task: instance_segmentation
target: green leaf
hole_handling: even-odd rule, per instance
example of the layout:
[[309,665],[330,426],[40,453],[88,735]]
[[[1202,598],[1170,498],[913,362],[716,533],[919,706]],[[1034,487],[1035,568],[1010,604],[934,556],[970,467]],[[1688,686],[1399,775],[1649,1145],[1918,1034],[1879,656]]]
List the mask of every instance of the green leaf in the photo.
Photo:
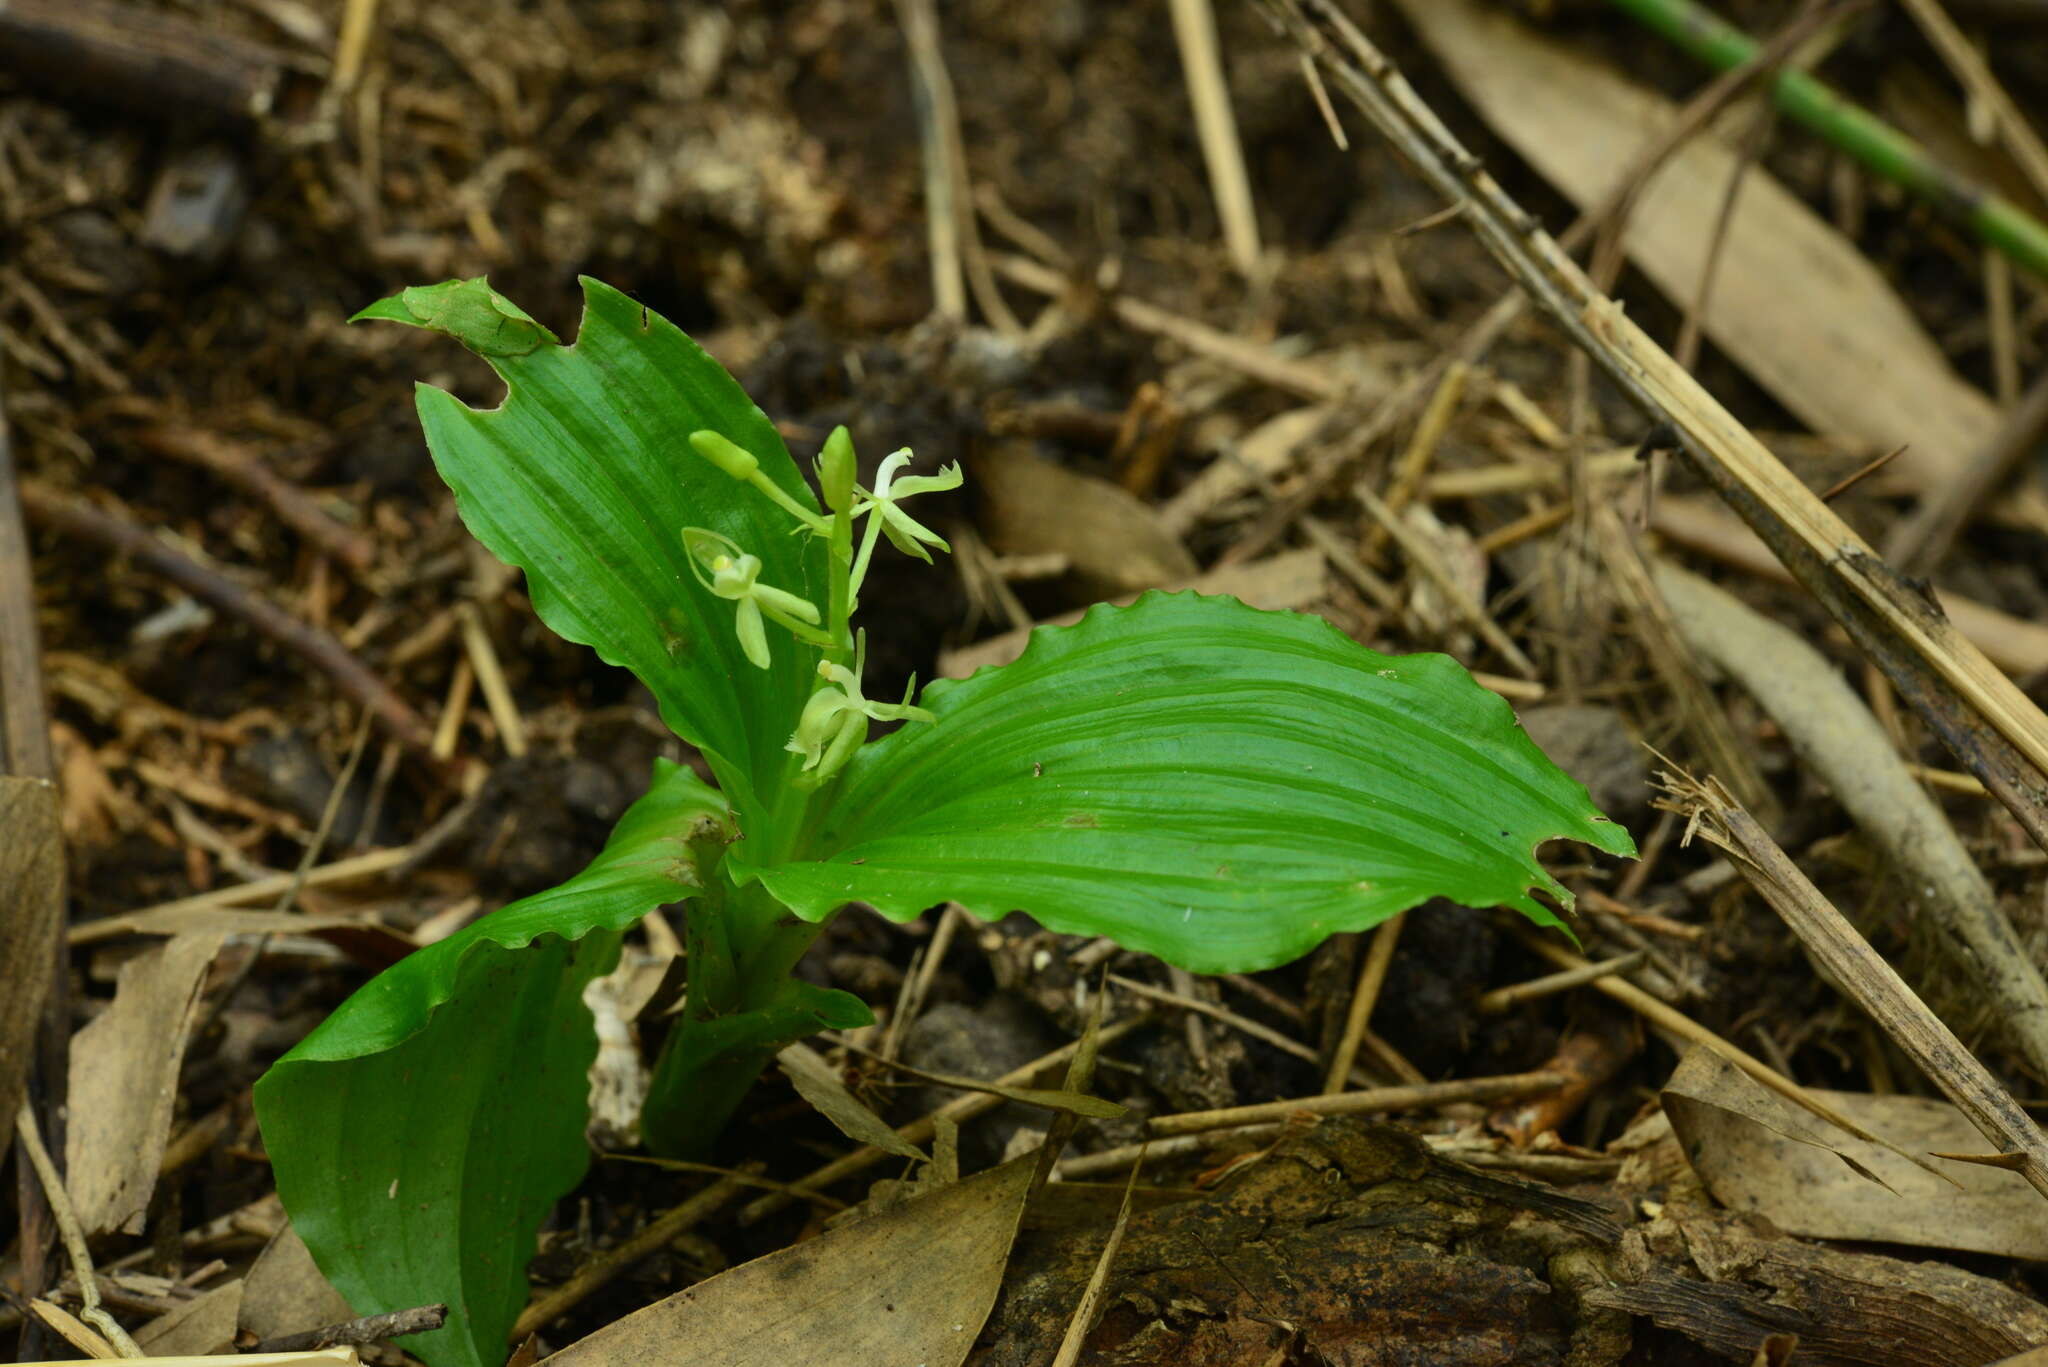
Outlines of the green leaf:
[[1571,900],[1533,857],[1541,841],[1566,836],[1626,856],[1634,845],[1522,732],[1509,707],[1445,655],[1383,656],[1357,645],[1319,618],[1256,611],[1233,599],[1151,593],[1129,608],[1095,607],[1075,627],[1040,630],[1015,664],[932,686],[921,699],[937,723],[908,726],[856,755],[806,843],[814,859],[746,870],[801,915],[814,920],[855,899],[901,920],[949,898],[987,916],[1021,908],[1055,931],[1104,936],[1196,971],[1249,971],[1296,959],[1332,933],[1363,929],[1437,895],[1472,905],[1511,905],[1541,924],[1558,923],[1527,889]]
[[613,965],[622,931],[653,907],[688,897],[701,884],[692,839],[720,847],[731,835],[723,799],[684,767],[660,761],[651,790],[630,808],[597,858],[571,881],[490,914],[456,936],[410,955],[357,992],[256,1084],[256,1106],[282,1201],[323,1272],[360,1315],[445,1300],[451,1313],[446,1328],[406,1340],[407,1349],[437,1367],[495,1367],[504,1360],[506,1338],[528,1295],[525,1271],[540,1223],[558,1198],[576,1185],[586,1168],[587,1073],[597,1046],[582,988]]
[[379,320],[407,323],[452,336],[483,357],[512,357],[526,355],[545,345],[558,345],[557,336],[479,278],[411,288],[359,311],[350,321]]
[[566,348],[480,279],[409,290],[358,315],[411,323],[455,336],[491,363],[509,389],[502,407],[478,412],[435,387],[420,386],[416,401],[429,446],[471,532],[498,558],[525,570],[535,610],[555,632],[634,672],[653,692],[671,729],[704,752],[750,832],[775,829],[758,818],[774,808],[797,761],[783,750],[814,681],[818,650],[774,632],[770,669],[747,662],[736,631],[735,603],[715,597],[692,570],[680,536],[686,526],[709,529],[762,560],[760,582],[821,604],[827,585],[825,550],[811,537],[791,536],[792,518],[694,452],[688,439],[695,430],[717,431],[756,457],[764,474],[809,510],[817,507],[775,428],[720,366],[673,325],[605,284],[584,279],[585,311],[576,343]]

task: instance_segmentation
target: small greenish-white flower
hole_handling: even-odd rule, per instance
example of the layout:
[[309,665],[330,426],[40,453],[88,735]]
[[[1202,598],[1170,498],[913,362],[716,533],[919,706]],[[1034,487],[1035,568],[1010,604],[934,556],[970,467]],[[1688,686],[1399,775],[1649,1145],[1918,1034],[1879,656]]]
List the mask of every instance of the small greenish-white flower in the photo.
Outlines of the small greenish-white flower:
[[910,463],[911,455],[907,447],[892,454],[881,463],[873,491],[855,489],[854,516],[865,514],[869,518],[860,549],[851,567],[850,580],[855,603],[880,535],[886,535],[899,550],[930,563],[929,545],[950,553],[949,543],[902,511],[900,500],[922,493],[958,488],[964,479],[957,463],[943,468],[937,475],[898,477],[898,472]]
[[795,594],[758,582],[763,565],[759,557],[746,553],[727,537],[701,528],[687,528],[681,533],[691,565],[699,581],[716,596],[736,602],[736,633],[746,658],[757,667],[766,669],[772,663],[763,620],[772,620],[806,640],[817,640],[821,614],[814,604]]
[[805,756],[803,768],[815,785],[835,774],[867,738],[869,720],[912,720],[930,723],[936,720],[934,713],[910,703],[916,687],[912,678],[901,704],[877,703],[863,697],[860,680],[865,661],[865,631],[858,634],[854,667],[821,660],[817,673],[828,682],[812,694],[785,749]]
[[964,482],[958,463],[942,468],[937,475],[897,477],[897,472],[906,467],[912,459],[910,451],[905,447],[885,458],[879,469],[874,490],[857,500],[856,509],[879,519],[882,531],[899,550],[929,562],[931,558],[924,546],[933,546],[950,553],[950,547],[945,540],[909,516],[899,506],[901,500],[923,493],[956,489]]

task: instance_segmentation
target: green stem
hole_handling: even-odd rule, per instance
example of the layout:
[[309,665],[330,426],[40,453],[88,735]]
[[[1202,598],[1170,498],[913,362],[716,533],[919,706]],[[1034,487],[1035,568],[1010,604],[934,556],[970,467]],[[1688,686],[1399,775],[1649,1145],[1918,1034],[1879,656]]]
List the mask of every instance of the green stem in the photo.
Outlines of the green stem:
[[[1805,72],[1784,69],[1771,81],[1775,103],[1784,113],[1860,161],[1867,169],[1917,194],[1972,229],[1983,240],[2020,265],[2048,279],[2048,226],[2005,198],[1937,161],[1925,148]],[[1723,71],[1743,64],[1756,54],[1758,43],[1710,10],[1690,0],[1610,0],[1611,4],[1706,64]]]
[[757,469],[747,477],[747,482],[812,531],[824,531],[825,520],[817,513],[807,508],[799,501]]
[[791,979],[791,970],[823,926],[802,921],[773,901],[758,883],[739,889],[719,870],[687,909],[688,994],[684,1011],[662,1047],[642,1112],[642,1132],[651,1151],[674,1157],[702,1156],[725,1128],[765,1066],[779,1049],[824,1027],[859,1023],[868,1014],[858,1001],[842,993],[828,993]]
[[850,562],[852,557],[852,517],[849,509],[841,509],[834,512],[828,551],[828,563],[830,571],[827,628],[837,643],[826,655],[835,663],[845,663],[854,648],[850,620],[853,605]]

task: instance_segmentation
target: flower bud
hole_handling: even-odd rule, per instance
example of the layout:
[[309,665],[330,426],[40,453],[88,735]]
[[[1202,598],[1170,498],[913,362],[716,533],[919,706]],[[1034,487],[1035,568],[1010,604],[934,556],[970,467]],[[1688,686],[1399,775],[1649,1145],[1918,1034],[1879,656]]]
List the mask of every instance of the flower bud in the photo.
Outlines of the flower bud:
[[743,481],[749,480],[758,468],[758,459],[722,434],[708,430],[700,430],[691,434],[689,441],[694,450],[732,478]]
[[856,470],[856,455],[847,429],[843,425],[833,428],[818,456],[817,468],[822,496],[827,507],[836,513],[851,508]]

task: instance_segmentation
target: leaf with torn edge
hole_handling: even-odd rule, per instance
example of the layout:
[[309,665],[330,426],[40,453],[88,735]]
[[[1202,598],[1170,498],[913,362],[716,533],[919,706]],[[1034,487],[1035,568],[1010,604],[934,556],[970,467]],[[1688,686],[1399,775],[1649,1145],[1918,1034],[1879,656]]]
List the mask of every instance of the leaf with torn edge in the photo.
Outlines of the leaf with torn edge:
[[[1880,1146],[1841,1134],[1816,1138],[1802,1113],[1708,1051],[1698,1048],[1687,1053],[1663,1093],[1663,1106],[1684,1151],[1710,1193],[1731,1210],[1757,1212],[1788,1233],[1814,1238],[1883,1242],[2048,1260],[2048,1229],[2039,1218],[2039,1205],[2018,1175],[1988,1167],[1950,1167],[1947,1182]],[[1817,1096],[1870,1131],[1882,1133],[1913,1153],[1981,1147],[1983,1139],[1954,1106],[1934,1099],[1818,1091]]]
[[934,1190],[931,1194],[734,1268],[611,1324],[548,1359],[558,1367],[781,1367],[829,1360],[833,1367],[955,1367],[964,1360],[994,1304],[1036,1160],[1032,1155]]
[[1631,838],[1533,745],[1507,706],[1446,655],[1378,655],[1317,617],[1256,611],[1233,599],[1151,592],[1124,608],[1097,605],[1074,627],[1039,630],[1014,664],[930,686],[921,699],[938,723],[900,730],[857,752],[815,821],[811,857],[751,869],[731,860],[737,879],[757,878],[798,915],[814,921],[855,900],[902,921],[948,899],[991,918],[1017,908],[1059,932],[1104,936],[1197,972],[1251,971],[1294,960],[1336,932],[1362,930],[1439,895],[1470,906],[1509,905],[1543,926],[1561,924],[1531,888],[1569,904],[1570,895],[1534,856],[1553,837],[1577,840],[1622,857],[1635,854]]

